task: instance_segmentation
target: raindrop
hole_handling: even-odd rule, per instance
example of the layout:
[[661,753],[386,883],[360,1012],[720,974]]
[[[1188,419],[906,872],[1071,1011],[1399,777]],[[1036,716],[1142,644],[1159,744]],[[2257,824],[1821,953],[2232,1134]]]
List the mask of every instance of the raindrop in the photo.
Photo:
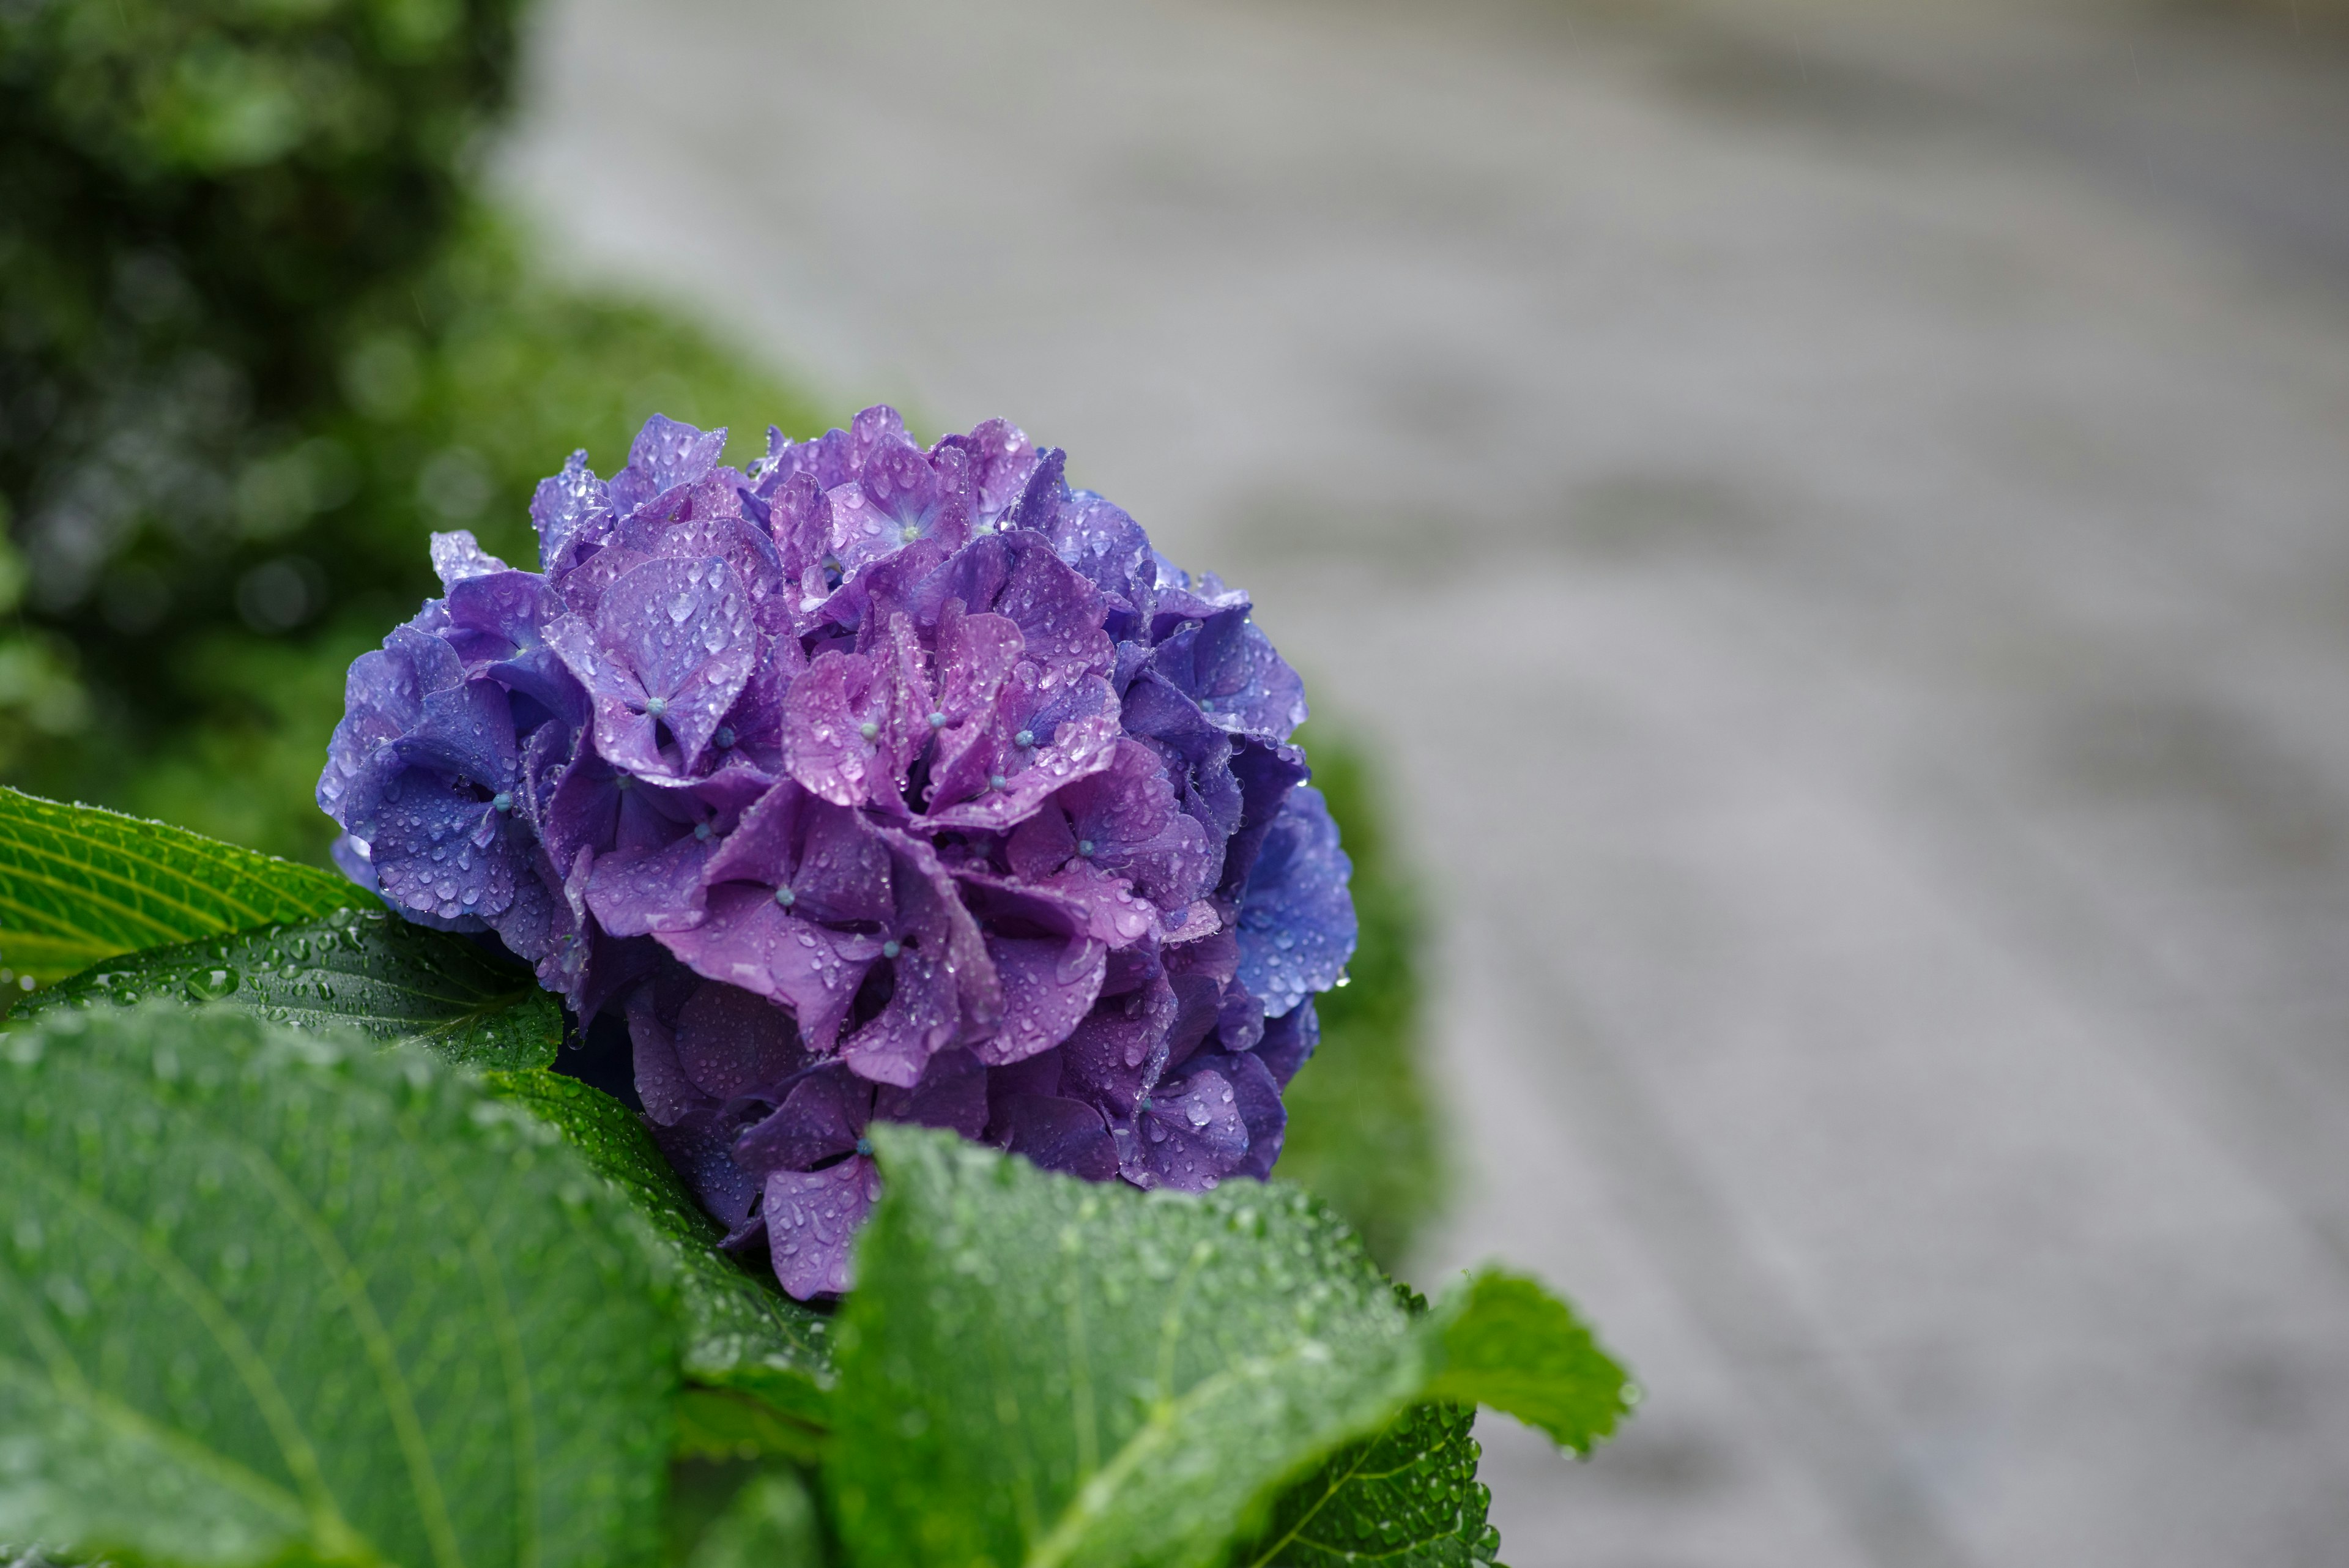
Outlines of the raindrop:
[[187,976],[183,983],[184,989],[191,1000],[201,1002],[218,1001],[230,995],[238,989],[241,978],[235,970],[224,966],[193,971]]

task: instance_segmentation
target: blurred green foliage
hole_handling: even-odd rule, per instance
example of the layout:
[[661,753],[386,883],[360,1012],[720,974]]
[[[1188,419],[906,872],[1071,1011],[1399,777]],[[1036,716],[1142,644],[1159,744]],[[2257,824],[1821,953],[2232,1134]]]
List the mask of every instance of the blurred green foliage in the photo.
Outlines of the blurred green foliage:
[[1406,869],[1396,861],[1374,773],[1364,752],[1324,721],[1306,725],[1296,737],[1312,761],[1312,783],[1323,792],[1354,869],[1351,885],[1361,933],[1345,984],[1318,999],[1322,1044],[1285,1093],[1290,1125],[1277,1175],[1310,1189],[1349,1218],[1384,1267],[1401,1267],[1420,1228],[1442,1205],[1445,1182],[1435,1116],[1422,1068],[1423,904]]
[[471,525],[489,546],[533,562],[525,509],[531,487],[583,441],[607,470],[654,410],[696,422],[817,427],[806,400],[668,315],[549,285],[469,194],[476,148],[509,96],[516,0],[0,0],[0,513],[11,542],[1,546],[0,774],[38,791],[116,804],[285,855],[320,858],[330,830],[309,799],[347,662],[432,589],[424,534]]

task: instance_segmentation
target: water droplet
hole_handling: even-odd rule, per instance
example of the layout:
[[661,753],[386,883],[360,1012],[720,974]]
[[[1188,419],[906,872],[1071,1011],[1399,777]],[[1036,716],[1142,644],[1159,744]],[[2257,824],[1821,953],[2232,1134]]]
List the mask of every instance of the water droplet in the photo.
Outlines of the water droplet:
[[227,997],[238,989],[241,978],[234,969],[222,966],[193,971],[187,976],[183,983],[184,989],[191,1000],[201,1002],[216,1001]]

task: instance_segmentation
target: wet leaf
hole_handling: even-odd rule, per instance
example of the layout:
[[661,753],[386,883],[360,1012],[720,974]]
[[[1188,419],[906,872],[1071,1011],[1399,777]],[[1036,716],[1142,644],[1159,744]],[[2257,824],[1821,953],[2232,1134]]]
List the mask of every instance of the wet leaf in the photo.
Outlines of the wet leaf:
[[834,1437],[826,1464],[842,1533],[860,1561],[1111,1565],[1217,1563],[1276,1483],[1390,1420],[1433,1372],[1429,1345],[1347,1228],[1296,1189],[1240,1181],[1197,1198],[1089,1184],[925,1129],[876,1124],[885,1189],[857,1255],[858,1282],[843,1310]]
[[558,1127],[646,1220],[677,1266],[688,1327],[684,1364],[689,1379],[759,1399],[785,1428],[797,1428],[802,1447],[794,1450],[778,1442],[771,1451],[805,1452],[828,1421],[828,1392],[833,1381],[828,1318],[782,1294],[766,1273],[753,1273],[716,1246],[723,1232],[691,1198],[636,1115],[602,1090],[549,1071],[491,1074],[495,1091]]
[[377,909],[339,909],[322,919],[278,925],[148,950],[103,961],[24,1001],[16,1015],[36,1016],[56,1009],[161,998],[191,1002],[220,1002],[251,1009],[272,1022],[306,1028],[351,1027],[378,1039],[415,1039],[449,1060],[487,1068],[525,1069],[552,1063],[561,1044],[563,1012],[528,968],[460,936],[419,926]]
[[341,877],[207,838],[185,830],[98,808],[63,805],[0,787],[0,962],[41,984],[64,977],[105,957],[208,935],[324,917],[336,909],[373,902]]
[[1383,1568],[1464,1568],[1494,1563],[1499,1534],[1486,1522],[1489,1491],[1475,1479],[1480,1449],[1471,1435],[1475,1412],[1469,1407],[1448,1403],[1415,1405],[1378,1437],[1346,1446],[1309,1478],[1281,1494],[1261,1532],[1231,1554],[1232,1568],[1340,1568],[1371,1560]]
[[665,1271],[626,1210],[552,1130],[420,1053],[276,1028],[243,1012],[156,1006],[58,1012],[0,1037],[0,1539],[52,1541],[151,1563],[215,1566],[305,1560],[484,1568],[643,1562],[655,1552],[678,1353]]
[[1476,1274],[1440,1303],[1429,1321],[1441,1336],[1443,1369],[1429,1391],[1439,1397],[1492,1407],[1543,1431],[1563,1447],[1586,1455],[1596,1442],[1609,1436],[1637,1402],[1638,1391],[1622,1367],[1604,1352],[1568,1305],[1531,1279],[1489,1269]]

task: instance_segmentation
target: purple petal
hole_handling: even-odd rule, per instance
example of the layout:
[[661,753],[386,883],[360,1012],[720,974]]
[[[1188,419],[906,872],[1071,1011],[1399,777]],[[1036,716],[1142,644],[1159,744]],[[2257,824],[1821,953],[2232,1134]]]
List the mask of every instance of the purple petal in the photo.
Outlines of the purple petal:
[[1002,1023],[999,1033],[975,1044],[979,1059],[990,1066],[1005,1065],[1046,1051],[1064,1041],[1096,1002],[1106,972],[1107,946],[1091,933],[1088,911],[1074,900],[972,872],[958,877],[967,907],[984,930],[986,950],[1002,987]]
[[[748,678],[757,652],[757,631],[737,575],[720,559],[655,559],[612,583],[596,608],[592,644],[581,639],[577,622],[567,618],[550,628],[549,640],[594,698],[596,745],[610,761],[640,774],[677,777],[692,772]],[[673,752],[660,743],[663,730],[674,740]]]
[[805,1064],[806,1056],[791,1017],[772,1003],[740,989],[723,984],[704,984],[681,1009],[675,1035],[677,1056],[688,1077],[701,1090],[722,1100],[767,1091]]
[[784,763],[791,775],[813,794],[842,806],[862,805],[879,788],[885,788],[889,771],[883,749],[883,726],[888,722],[887,690],[873,659],[864,655],[829,650],[819,655],[786,694],[783,720]]
[[781,1170],[802,1171],[854,1150],[872,1111],[874,1088],[835,1066],[818,1070],[801,1079],[776,1110],[739,1137],[733,1147],[733,1158],[745,1168],[763,1175]]
[[698,925],[703,917],[700,895],[703,869],[713,851],[713,843],[688,833],[657,849],[635,848],[616,851],[595,858],[585,890],[587,906],[607,931],[616,936],[637,936]]
[[654,1124],[651,1135],[705,1209],[730,1231],[724,1245],[739,1244],[739,1236],[752,1225],[751,1211],[761,1193],[761,1182],[730,1158],[730,1139],[702,1124],[703,1118],[688,1116],[671,1126]]
[[693,1111],[714,1108],[714,1099],[698,1089],[686,1075],[677,1054],[673,1033],[657,1016],[649,988],[640,988],[627,1002],[626,1016],[633,1050],[635,1085],[648,1117],[657,1125],[674,1125]]
[[1213,1070],[1201,1070],[1156,1089],[1119,1138],[1122,1174],[1137,1186],[1190,1191],[1210,1189],[1241,1167],[1248,1153],[1248,1132],[1230,1082]]
[[[1062,785],[1109,766],[1113,757],[1119,725],[1115,696],[1105,679],[1089,676],[1053,691],[1030,680],[1030,665],[1023,662],[998,701],[992,744],[1003,784],[960,802],[926,813],[922,825],[931,828],[1006,829],[1031,815],[1045,797]],[[1022,732],[1033,738],[1030,746],[1016,744]]]
[[988,1119],[988,1075],[977,1057],[964,1049],[948,1049],[932,1056],[918,1083],[909,1090],[884,1086],[874,1095],[874,1118],[954,1130],[972,1140],[981,1137]]
[[1102,1112],[1078,1100],[1049,1096],[1017,1096],[1008,1102],[1001,1125],[1005,1148],[1045,1169],[1067,1172],[1094,1181],[1107,1180],[1118,1173],[1117,1148]]
[[968,461],[972,482],[975,526],[982,530],[990,527],[1019,503],[1038,466],[1038,453],[1024,433],[1008,421],[999,419],[985,421],[967,435],[948,435],[937,443],[938,448],[959,447]]
[[458,583],[471,578],[508,571],[506,563],[482,550],[470,529],[430,534],[428,546],[433,568],[445,587],[453,589]]
[[602,544],[612,517],[607,488],[586,465],[586,452],[574,451],[561,472],[539,483],[529,510],[540,539],[541,569],[551,573],[571,566],[583,549]]
[[1198,1055],[1186,1066],[1195,1074],[1214,1073],[1230,1085],[1247,1136],[1247,1152],[1229,1173],[1268,1179],[1285,1140],[1286,1115],[1278,1083],[1266,1063],[1253,1053],[1218,1054]]
[[657,413],[648,420],[632,444],[628,465],[609,483],[609,502],[616,514],[625,517],[661,494],[700,479],[715,466],[724,448],[727,431],[723,429],[705,432]]
[[856,1232],[881,1192],[877,1169],[869,1158],[854,1156],[822,1170],[803,1172],[777,1171],[766,1178],[763,1210],[774,1272],[784,1291],[799,1300],[846,1291],[851,1283],[850,1254]]
[[1166,1065],[1169,1033],[1177,1016],[1178,1001],[1160,962],[1147,951],[1133,950],[1111,953],[1100,999],[1061,1048],[1064,1090],[1098,1105],[1116,1116],[1127,1116]]
[[1194,630],[1179,632],[1160,645],[1152,663],[1175,686],[1195,699],[1210,720],[1228,731],[1283,742],[1307,715],[1301,680],[1279,656],[1241,605],[1215,614]]
[[980,931],[958,896],[957,885],[928,845],[900,834],[882,829],[892,854],[891,886],[896,910],[885,930],[886,942],[899,949],[892,955],[885,945],[882,961],[889,966],[890,998],[877,1015],[842,1041],[841,1058],[862,1076],[906,1088],[917,1082],[931,1055],[959,1039],[982,1039],[1002,1027],[1003,991]]
[[834,932],[779,909],[770,889],[737,881],[711,888],[707,895],[707,913],[701,923],[688,929],[658,932],[660,945],[698,974],[742,989],[791,1010],[809,1049],[830,1050],[879,945],[872,939]]
[[1251,1053],[1264,1063],[1277,1085],[1284,1090],[1318,1045],[1319,1026],[1313,998],[1309,996],[1281,1016],[1267,1021],[1262,1038]]

